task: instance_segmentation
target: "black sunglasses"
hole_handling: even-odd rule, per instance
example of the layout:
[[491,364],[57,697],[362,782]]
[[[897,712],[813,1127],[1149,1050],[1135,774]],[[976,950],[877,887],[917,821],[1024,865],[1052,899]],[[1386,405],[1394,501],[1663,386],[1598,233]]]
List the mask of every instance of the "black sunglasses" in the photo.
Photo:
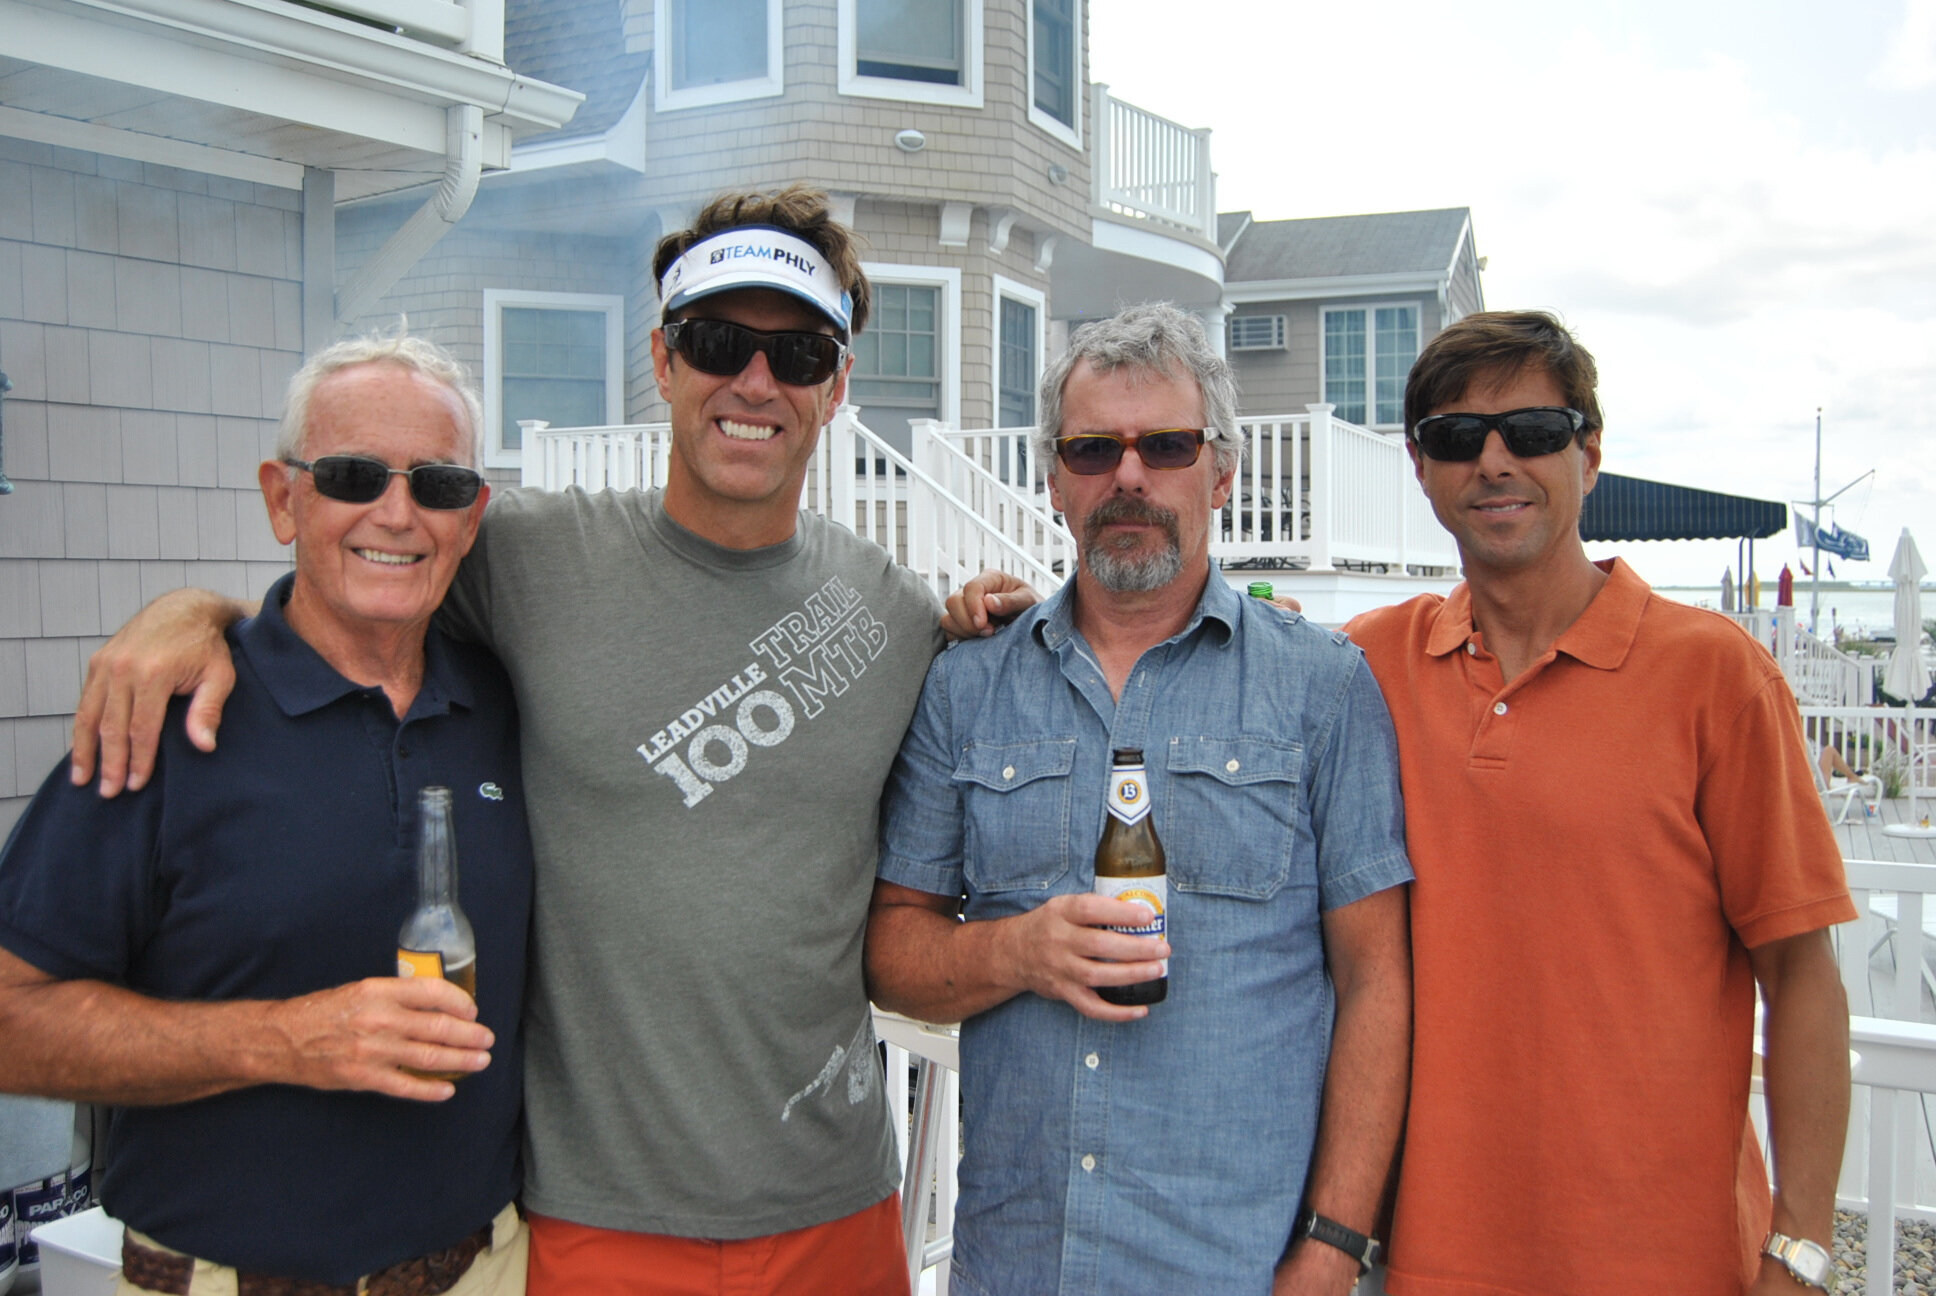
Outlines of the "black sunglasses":
[[756,352],[765,354],[774,379],[790,386],[816,386],[836,375],[847,347],[836,337],[816,332],[758,330],[725,321],[705,319],[690,319],[668,323],[663,327],[667,345],[700,371],[715,376],[734,376],[743,371]]
[[387,489],[391,475],[405,475],[413,501],[432,511],[468,508],[477,498],[483,481],[480,472],[453,464],[426,464],[407,469],[392,468],[378,459],[363,456],[333,455],[310,461],[283,459],[285,465],[309,472],[319,493],[330,499],[353,504],[366,504],[378,500]]
[[1160,429],[1125,438],[1111,434],[1082,434],[1060,439],[1056,443],[1056,453],[1066,468],[1075,475],[1100,475],[1118,468],[1126,449],[1134,449],[1145,466],[1157,470],[1176,470],[1189,467],[1197,461],[1207,437],[1204,429]]
[[1440,461],[1463,462],[1479,458],[1490,430],[1499,430],[1507,449],[1516,457],[1526,458],[1550,455],[1567,447],[1585,426],[1585,415],[1569,407],[1530,407],[1496,414],[1450,413],[1421,418],[1414,429],[1414,440],[1425,457]]

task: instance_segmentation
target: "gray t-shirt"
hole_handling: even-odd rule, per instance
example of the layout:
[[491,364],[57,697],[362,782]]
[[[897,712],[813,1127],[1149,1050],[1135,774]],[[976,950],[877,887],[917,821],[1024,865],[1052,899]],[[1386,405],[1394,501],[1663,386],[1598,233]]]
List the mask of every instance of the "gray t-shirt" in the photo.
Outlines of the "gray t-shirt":
[[862,938],[876,855],[878,797],[940,638],[934,597],[879,547],[808,513],[788,542],[750,552],[717,547],[669,520],[656,492],[587,494],[577,489],[555,494],[510,490],[496,497],[445,606],[451,628],[494,647],[514,681],[522,719],[525,783],[538,869],[527,1024],[527,1203],[534,1211],[589,1225],[696,1237],[745,1238],[810,1226],[871,1206],[895,1188],[899,1173],[862,976]]

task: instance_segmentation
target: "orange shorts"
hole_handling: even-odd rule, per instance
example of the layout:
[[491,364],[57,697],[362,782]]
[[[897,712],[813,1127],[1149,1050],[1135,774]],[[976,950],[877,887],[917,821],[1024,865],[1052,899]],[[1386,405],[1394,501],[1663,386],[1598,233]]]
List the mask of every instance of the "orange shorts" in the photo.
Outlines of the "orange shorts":
[[836,1220],[783,1233],[741,1240],[707,1240],[593,1227],[530,1213],[530,1259],[527,1296],[908,1296],[909,1289],[898,1192],[874,1206]]

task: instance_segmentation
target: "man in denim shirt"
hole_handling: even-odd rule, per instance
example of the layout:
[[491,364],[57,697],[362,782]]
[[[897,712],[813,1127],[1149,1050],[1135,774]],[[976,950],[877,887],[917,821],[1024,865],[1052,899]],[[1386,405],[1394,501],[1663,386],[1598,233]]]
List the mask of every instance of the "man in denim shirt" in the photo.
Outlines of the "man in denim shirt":
[[[1056,456],[1049,491],[1080,541],[1077,578],[1001,635],[958,645],[935,662],[885,795],[882,857],[868,932],[869,990],[878,1004],[930,1020],[960,1021],[965,1130],[952,1282],[970,1296],[1054,1293],[1346,1293],[1358,1276],[1400,1128],[1409,1072],[1410,980],[1402,822],[1393,727],[1357,648],[1229,587],[1207,560],[1211,514],[1227,499],[1239,457],[1233,380],[1191,315],[1157,304],[1084,328],[1044,378],[1038,454]],[[1144,750],[1156,829],[1167,847],[1173,943],[1106,930],[1146,922],[1146,910],[1090,891],[1113,748]],[[1112,1006],[1094,988],[1151,980],[1170,957],[1169,997],[1152,1008]]]

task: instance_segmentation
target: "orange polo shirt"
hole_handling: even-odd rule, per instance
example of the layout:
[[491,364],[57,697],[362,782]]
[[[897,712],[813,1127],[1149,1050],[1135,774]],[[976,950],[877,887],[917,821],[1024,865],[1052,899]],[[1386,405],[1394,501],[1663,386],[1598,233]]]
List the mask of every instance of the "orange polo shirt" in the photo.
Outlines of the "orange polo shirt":
[[1411,861],[1416,1037],[1412,1092],[1390,1249],[1389,1289],[1400,1296],[1624,1296],[1639,1291],[1738,1296],[1752,1272],[1771,1209],[1764,1168],[1746,1118],[1755,991],[1746,949],[1855,918],[1838,846],[1814,788],[1795,702],[1773,659],[1726,618],[1659,598],[1620,560],[1599,595],[1549,652],[1509,685],[1473,624],[1468,587],[1369,613],[1347,625],[1382,685],[1398,734]]

